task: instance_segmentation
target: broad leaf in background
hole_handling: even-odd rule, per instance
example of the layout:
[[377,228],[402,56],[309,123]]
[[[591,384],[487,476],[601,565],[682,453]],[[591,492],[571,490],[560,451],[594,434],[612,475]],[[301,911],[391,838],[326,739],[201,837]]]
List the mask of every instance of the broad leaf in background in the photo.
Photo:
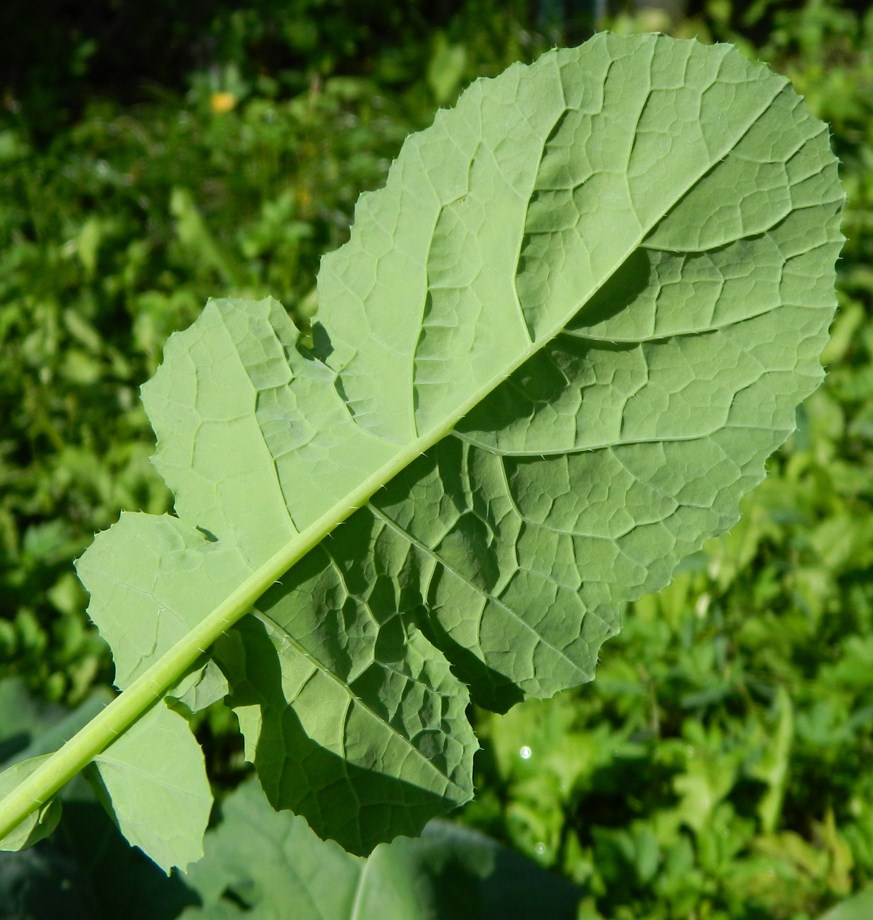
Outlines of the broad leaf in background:
[[[37,850],[0,854],[0,916],[4,920],[111,917],[123,916],[139,920],[257,916],[284,919],[293,903],[295,920],[392,920],[502,918],[574,918],[580,894],[576,887],[481,834],[435,821],[419,840],[400,839],[377,848],[367,861],[348,854],[334,843],[320,840],[296,815],[274,812],[252,777],[224,799],[215,826],[205,834],[205,856],[183,881],[177,873],[168,878],[123,841],[83,781],[65,788],[60,834]],[[28,757],[49,739],[67,736],[106,702],[100,692],[72,713],[38,703],[16,679],[0,682],[0,754],[14,751],[13,756]]]
[[[74,713],[69,713],[62,707],[35,700],[27,691],[22,681],[9,678],[0,683],[0,723],[2,730],[0,741],[0,763],[4,768],[0,775],[0,799],[49,758],[51,752],[91,719],[107,703],[104,694],[98,692]],[[3,839],[3,850],[16,850],[33,845],[53,832],[61,818],[61,802],[55,797],[32,814],[10,835]],[[38,872],[41,865],[39,859],[29,862],[31,870]]]
[[[474,738],[464,716],[470,684],[476,701],[500,710],[527,696],[544,697],[592,678],[600,644],[617,630],[621,605],[666,584],[679,560],[736,521],[739,498],[764,476],[764,459],[793,431],[795,407],[823,378],[819,358],[834,310],[833,282],[842,196],[825,126],[810,116],[785,80],[731,50],[654,36],[597,36],[580,49],[557,51],[469,88],[456,107],[406,142],[383,191],[361,197],[349,243],[322,262],[313,348],[300,346],[296,329],[276,302],[213,301],[190,329],[174,336],[143,399],[158,437],[157,466],[175,494],[177,518],[130,514],[97,539],[78,567],[92,598],[90,612],[114,651],[121,688],[184,652],[189,664],[252,606],[256,611],[218,641],[215,652],[262,783],[273,806],[293,808],[319,832],[359,854],[470,798]],[[220,687],[212,663],[203,674],[209,688]]]
[[273,812],[257,785],[248,780],[222,803],[222,822],[206,836],[206,857],[192,870],[185,882],[201,897],[202,907],[190,907],[181,915],[186,920],[221,917],[234,918],[256,913],[259,918],[287,918],[289,903],[294,905],[294,920],[466,920],[500,920],[509,916],[518,920],[574,920],[580,889],[479,833],[444,822],[432,822],[419,840],[400,839],[379,847],[365,860],[349,855],[333,842],[320,840],[299,817]]
[[873,887],[868,887],[859,893],[845,900],[821,916],[819,920],[867,920],[873,913]]

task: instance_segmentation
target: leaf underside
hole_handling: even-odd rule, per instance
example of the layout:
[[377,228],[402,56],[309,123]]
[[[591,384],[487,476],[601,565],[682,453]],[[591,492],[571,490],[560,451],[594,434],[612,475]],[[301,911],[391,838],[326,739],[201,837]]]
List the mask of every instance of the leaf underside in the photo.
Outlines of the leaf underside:
[[216,643],[204,678],[215,693],[226,681],[253,761],[272,805],[302,813],[317,832],[360,854],[397,834],[416,834],[428,819],[470,799],[476,741],[464,713],[470,699],[502,711],[523,697],[545,697],[592,678],[601,642],[617,632],[623,604],[666,585],[678,561],[736,522],[739,499],[764,476],[764,460],[793,431],[795,406],[823,379],[819,358],[835,306],[833,288],[842,196],[825,126],[810,116],[785,80],[730,49],[650,35],[621,38],[600,34],[580,48],[556,51],[468,88],[455,109],[439,113],[432,128],[408,138],[383,190],[361,196],[349,243],[322,261],[313,348],[299,346],[297,330],[277,302],[212,301],[192,328],[169,339],[162,366],[142,394],[158,440],[157,467],[175,494],[177,517],[128,514],[95,541],[77,567],[92,597],[90,613],[114,651],[119,688],[125,687],[271,558],[294,555],[314,526],[326,534],[276,583],[265,577],[256,609]]

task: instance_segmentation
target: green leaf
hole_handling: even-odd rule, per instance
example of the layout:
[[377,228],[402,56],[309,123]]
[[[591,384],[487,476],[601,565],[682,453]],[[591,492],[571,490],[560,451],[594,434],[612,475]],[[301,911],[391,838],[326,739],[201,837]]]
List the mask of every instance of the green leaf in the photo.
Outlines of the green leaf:
[[[0,854],[0,914],[5,917],[45,920],[124,916],[133,920],[168,920],[179,915],[186,904],[198,903],[195,893],[183,885],[178,874],[168,877],[126,841],[96,799],[89,784],[81,780],[70,783],[52,803],[56,809],[63,799],[63,811],[57,832],[39,847],[13,853]],[[14,757],[23,759],[53,749],[68,739],[113,697],[107,688],[99,688],[73,711],[33,698],[19,678],[0,680],[0,751],[14,751]]]
[[[202,840],[211,811],[212,799],[202,751],[183,717],[159,703],[96,758],[84,773],[129,844],[141,847],[167,874],[173,866],[183,868],[202,856]],[[27,737],[22,729],[32,730],[35,723],[48,723],[49,727],[31,743],[13,755],[17,762],[0,774],[0,789],[5,794],[51,758],[47,752],[64,743],[106,706],[105,693],[97,692],[72,712],[46,707],[33,700],[18,681],[0,682],[0,710],[10,737],[2,739],[4,748],[16,742],[15,728],[20,725],[19,736]],[[57,796],[49,801],[14,833],[0,840],[0,849],[17,850],[30,846],[49,835],[58,824],[62,804]],[[13,704],[20,712],[9,711]],[[27,722],[20,722],[22,712]]]
[[[349,848],[361,853],[398,832],[417,833],[429,817],[471,798],[471,759],[477,744],[463,714],[469,697],[442,657],[399,614],[408,607],[395,583],[410,567],[410,548],[379,550],[371,568],[343,575],[343,558],[325,552],[315,561],[327,571],[315,575],[315,584],[292,577],[259,602],[260,615],[225,639],[218,658],[233,682],[233,701],[247,736],[247,751],[276,807],[292,807]],[[255,566],[294,541],[302,527],[288,509],[259,425],[275,432],[277,456],[287,449],[284,439],[293,431],[296,393],[282,382],[309,388],[309,407],[316,417],[320,400],[335,411],[334,425],[353,426],[323,366],[295,351],[296,331],[278,303],[214,302],[197,326],[170,339],[159,375],[144,389],[144,399],[159,438],[158,467],[176,490],[179,516],[195,515],[188,502],[201,506],[196,529],[168,516],[125,515],[116,527],[99,536],[78,567],[92,595],[91,614],[116,653],[117,681],[122,688],[141,675],[159,653],[184,640],[189,630],[247,577],[263,578]],[[198,403],[196,394],[208,392],[196,378],[203,366],[217,389]],[[203,508],[210,474],[216,478],[221,500]],[[347,595],[345,577],[368,580],[358,599]],[[261,389],[259,413],[246,419],[243,407],[254,402],[253,383]],[[178,460],[191,450],[212,470]],[[213,534],[233,532],[235,541],[215,540]],[[380,607],[369,609],[366,593],[373,592]],[[384,456],[388,449],[362,433]],[[322,606],[312,605],[312,592],[317,590]],[[312,570],[307,560],[298,571]]]
[[474,831],[435,821],[419,840],[400,839],[377,848],[366,861],[349,855],[332,842],[320,840],[299,817],[273,812],[256,784],[247,781],[223,802],[221,824],[207,835],[205,859],[191,870],[187,883],[201,896],[202,907],[190,907],[181,915],[186,920],[207,917],[242,917],[252,913],[262,917],[283,917],[293,903],[295,920],[430,920],[465,920],[470,917],[486,920],[511,917],[521,920],[545,916],[558,920],[575,918],[579,892],[573,885]]
[[138,847],[168,874],[173,866],[183,869],[203,855],[202,842],[211,811],[212,797],[205,770],[203,754],[183,717],[159,703],[96,759],[85,774],[127,841]]
[[761,797],[758,807],[758,814],[764,831],[771,834],[776,831],[787,786],[791,750],[794,739],[794,707],[787,690],[780,685],[774,698],[775,724],[770,743],[760,760],[748,770],[751,776],[767,785],[767,792]]
[[[763,476],[763,460],[794,428],[794,405],[822,378],[818,360],[833,310],[831,263],[837,253],[840,192],[824,126],[805,114],[784,80],[730,51],[651,37],[603,38],[471,87],[456,109],[407,142],[383,192],[361,198],[350,243],[322,263],[315,353],[296,348],[297,332],[277,303],[214,302],[192,329],[170,339],[162,368],[143,394],[160,445],[156,465],[175,493],[178,519],[127,516],[88,552],[79,569],[93,596],[92,614],[115,650],[122,685],[251,576],[268,585],[260,567],[277,556],[297,565],[259,600],[256,616],[217,646],[253,760],[274,806],[292,808],[357,853],[396,833],[415,833],[428,817],[469,798],[472,737],[462,717],[467,694],[412,625],[416,620],[486,703],[502,709],[524,695],[547,696],[592,677],[599,644],[618,629],[619,604],[665,585],[677,561],[736,520],[738,498]],[[129,632],[132,617],[143,634],[136,642]]]
[[[21,680],[9,678],[0,682],[0,723],[3,729],[3,736],[0,740],[0,756],[4,757],[3,770],[0,774],[0,799],[14,789],[38,768],[50,760],[50,752],[63,743],[92,718],[105,704],[103,693],[97,692],[73,712],[68,712],[63,708],[33,698]],[[11,833],[0,839],[0,850],[15,851],[30,847],[51,834],[57,825],[61,814],[61,802],[56,798],[48,799]],[[36,738],[32,737],[37,728],[42,730]]]
[[246,738],[246,750],[274,807],[297,810],[317,831],[359,854],[469,799],[475,740],[464,714],[469,698],[502,711],[523,697],[545,697],[591,678],[602,641],[616,633],[623,604],[666,585],[680,560],[736,521],[739,498],[764,477],[764,460],[793,431],[796,406],[823,378],[819,358],[835,308],[833,286],[842,196],[825,126],[810,116],[786,81],[730,49],[648,35],[619,38],[602,33],[579,49],[558,50],[471,87],[431,128],[408,139],[381,192],[361,196],[349,244],[323,260],[311,349],[276,302],[212,301],[192,328],[169,339],[163,365],[142,394],[158,439],[157,467],[175,494],[177,517],[130,514],[97,538],[78,566],[92,597],[90,613],[113,649],[121,694],[116,707],[79,745],[81,759],[97,751],[107,730],[122,731],[163,693],[189,694],[190,679],[172,691],[212,645]]
[[870,886],[840,903],[820,917],[819,920],[864,920],[869,917],[873,908],[873,886]]
[[321,264],[319,313],[332,349],[325,360],[340,375],[342,394],[358,426],[389,442],[408,443],[428,431],[438,443],[372,498],[374,526],[416,546],[425,570],[421,593],[430,610],[430,632],[486,702],[501,709],[521,695],[545,696],[591,677],[599,644],[617,630],[619,604],[664,586],[678,560],[736,521],[738,498],[764,476],[763,460],[794,428],[794,406],[822,378],[818,359],[834,307],[832,263],[839,249],[838,211],[842,196],[824,126],[806,114],[785,81],[729,50],[649,36],[621,39],[600,35],[581,49],[547,55],[530,69],[512,68],[497,81],[475,83],[452,113],[441,113],[432,129],[408,140],[384,192],[361,199],[350,243]]
[[72,860],[49,849],[35,848],[25,852],[0,855],[0,902],[3,906],[3,916],[12,920],[51,920],[61,916],[68,920],[91,920],[98,915],[94,901],[87,891],[82,891],[82,873]]
[[[57,800],[51,799],[34,811],[12,831],[0,838],[0,851],[16,851],[32,846],[52,833],[60,820],[61,806]],[[0,797],[4,796],[16,788],[20,783],[48,760],[51,755],[43,755],[17,762],[0,773]]]

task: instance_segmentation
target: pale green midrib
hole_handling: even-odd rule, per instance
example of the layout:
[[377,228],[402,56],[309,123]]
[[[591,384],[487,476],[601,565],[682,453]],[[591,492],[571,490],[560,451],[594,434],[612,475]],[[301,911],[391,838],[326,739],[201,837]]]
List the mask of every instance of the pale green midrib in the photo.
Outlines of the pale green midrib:
[[[603,274],[599,282],[550,329],[526,349],[507,367],[463,402],[448,419],[398,452],[392,459],[366,478],[360,486],[323,514],[251,574],[233,592],[182,639],[165,653],[97,716],[65,744],[0,803],[0,840],[58,791],[164,696],[216,640],[250,610],[259,597],[289,569],[414,460],[447,435],[464,416],[554,337],[639,246],[652,227],[642,229],[637,239]],[[749,122],[740,129],[722,151],[711,156],[709,163],[689,180],[673,201],[666,204],[652,225],[665,216],[688,191],[727,156],[784,90],[784,81],[779,81],[775,92]]]
[[156,777],[154,773],[138,768],[128,760],[108,757],[104,752],[94,758],[94,762],[106,767],[115,769],[118,773],[131,774],[141,777],[152,785],[163,789],[171,793],[180,794],[189,799],[198,799],[200,796],[187,790],[175,783]]
[[796,309],[818,309],[818,305],[812,306],[808,304],[790,303],[786,301],[781,303],[771,305],[757,312],[744,315],[738,318],[721,322],[714,322],[697,330],[689,328],[678,329],[672,332],[658,334],[654,333],[629,337],[599,335],[574,329],[565,329],[560,332],[560,336],[583,342],[588,342],[599,345],[627,346],[630,351],[630,346],[662,345],[678,339],[696,338],[728,332],[745,323],[761,319],[779,308],[788,307]]
[[481,393],[455,417],[405,447],[348,495],[341,506],[335,505],[297,535],[249,576],[218,606],[164,654],[91,721],[65,744],[0,803],[0,840],[58,791],[170,690],[213,643],[250,610],[261,595],[340,524],[367,502],[370,497],[448,433],[464,412],[485,396]]
[[354,899],[349,917],[349,920],[361,920],[361,913],[364,895],[366,888],[368,872],[372,864],[372,859],[368,859],[364,861],[359,873],[355,888]]
[[[731,429],[746,431],[770,431],[777,435],[795,430],[795,424],[784,428],[767,425],[733,424],[725,424],[704,433],[686,436],[677,435],[620,439],[610,442],[601,442],[556,449],[523,450],[502,448],[496,445],[483,443],[471,434],[452,431],[451,435],[475,448],[502,458],[543,459],[580,455],[641,445],[678,444],[709,440],[719,433]],[[813,391],[803,387],[804,397]]]

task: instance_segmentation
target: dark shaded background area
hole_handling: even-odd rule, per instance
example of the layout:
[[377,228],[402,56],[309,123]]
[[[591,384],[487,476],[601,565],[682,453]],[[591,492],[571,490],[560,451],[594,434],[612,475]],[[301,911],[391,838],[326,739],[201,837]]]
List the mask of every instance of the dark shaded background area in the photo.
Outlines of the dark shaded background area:
[[[391,59],[394,67],[382,68],[385,79],[402,81],[421,58],[421,47],[434,31],[453,27],[460,32],[472,21],[480,24],[489,19],[516,22],[522,29],[541,32],[550,42],[567,44],[581,42],[606,15],[661,10],[673,21],[680,16],[712,18],[707,0],[490,0],[401,0],[394,2],[334,0],[187,0],[183,5],[171,0],[35,0],[9,0],[0,7],[0,81],[6,110],[22,115],[40,137],[75,118],[95,95],[110,97],[123,104],[139,102],[160,90],[184,91],[189,73],[233,61],[247,77],[259,73],[275,78],[286,91],[299,90],[313,74],[372,75],[380,60]],[[801,1],[779,2],[734,3],[730,17],[753,42],[761,43],[771,31],[774,12],[801,7]],[[867,5],[857,1],[846,6],[862,11]]]
[[[497,15],[524,22],[535,20],[535,2],[460,3],[449,0],[408,0],[386,3],[375,0],[256,0],[244,4],[221,0],[151,0],[147,4],[138,0],[40,0],[35,4],[14,0],[0,7],[0,84],[4,88],[6,108],[18,111],[42,134],[79,115],[86,101],[95,95],[110,96],[124,105],[141,101],[157,88],[182,91],[190,72],[234,60],[246,75],[262,73],[279,79],[285,90],[299,89],[312,75],[372,73],[375,59],[386,54],[413,60],[429,34],[461,15]],[[586,4],[568,3],[566,12],[577,18]]]

